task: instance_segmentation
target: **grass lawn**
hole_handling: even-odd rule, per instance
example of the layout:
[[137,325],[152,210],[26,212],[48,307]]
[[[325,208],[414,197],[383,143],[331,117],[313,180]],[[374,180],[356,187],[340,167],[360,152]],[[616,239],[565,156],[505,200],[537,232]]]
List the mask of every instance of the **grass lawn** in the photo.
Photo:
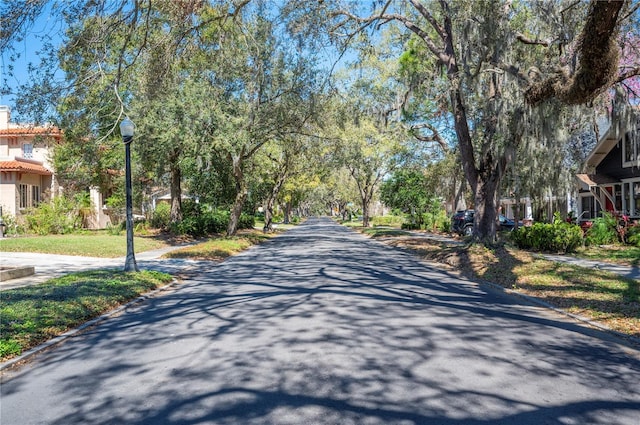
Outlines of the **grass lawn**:
[[171,281],[172,277],[168,274],[149,271],[130,273],[107,270],[71,274],[50,280],[42,284],[20,288],[4,290],[0,292],[0,360],[5,360],[16,355],[104,313],[149,291],[164,285]]
[[613,245],[609,245],[605,246],[595,246],[580,248],[575,255],[585,259],[606,261],[626,265],[640,266],[640,247]]
[[[92,232],[90,233],[83,233],[62,235],[30,236],[15,238],[6,238],[0,239],[0,252],[35,252],[53,254],[114,258],[126,255],[126,235],[112,235],[102,232]],[[163,247],[167,244],[159,238],[134,236],[134,252],[141,252]]]
[[228,257],[240,252],[251,246],[265,241],[271,238],[273,234],[265,234],[260,230],[246,230],[239,231],[237,236],[231,237],[219,237],[211,238],[203,242],[167,253],[163,257],[170,258],[190,258],[202,260],[221,261]]
[[[559,308],[597,321],[614,330],[630,336],[640,337],[640,282],[601,270],[577,267],[572,265],[558,263],[536,257],[530,253],[507,246],[491,249],[476,245],[453,245],[423,238],[383,239],[387,244],[409,250],[424,259],[445,264],[460,272],[467,277],[485,280],[539,299]],[[635,249],[609,249],[610,253],[626,251],[628,254],[618,254],[622,258],[632,256]],[[595,250],[593,254],[580,253],[584,256],[592,255],[594,259],[607,260],[616,254],[601,254],[596,256]],[[375,236],[388,236],[388,232],[368,229],[363,233]]]

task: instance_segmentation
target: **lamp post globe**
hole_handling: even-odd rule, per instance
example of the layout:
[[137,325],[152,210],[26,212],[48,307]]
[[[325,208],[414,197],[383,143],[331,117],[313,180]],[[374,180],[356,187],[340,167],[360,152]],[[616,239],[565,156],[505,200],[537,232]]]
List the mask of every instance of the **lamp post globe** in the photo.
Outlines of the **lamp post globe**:
[[135,258],[133,240],[133,224],[132,201],[131,163],[130,158],[130,146],[133,138],[135,126],[131,120],[127,116],[120,124],[120,130],[125,148],[125,184],[126,206],[126,229],[127,253],[125,262],[124,271],[139,271]]
[[123,138],[133,137],[134,133],[135,126],[133,122],[127,117],[120,123],[120,132]]

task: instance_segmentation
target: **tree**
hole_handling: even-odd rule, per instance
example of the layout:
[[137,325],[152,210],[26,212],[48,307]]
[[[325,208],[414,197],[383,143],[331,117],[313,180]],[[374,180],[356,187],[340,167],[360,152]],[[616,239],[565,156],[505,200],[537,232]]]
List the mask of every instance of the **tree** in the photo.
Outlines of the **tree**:
[[380,130],[372,121],[365,116],[361,116],[354,122],[346,122],[338,135],[339,142],[337,156],[341,164],[348,170],[358,189],[363,218],[363,226],[368,228],[370,216],[370,205],[381,179],[395,167],[394,158],[400,148],[398,139],[389,131]]
[[[23,2],[4,3],[2,7],[3,30],[0,34],[0,46],[3,51],[12,49],[12,40],[20,39],[33,21],[42,13],[51,9],[52,18],[65,19],[63,45],[59,53],[60,62],[50,59],[41,67],[32,84],[21,91],[25,94],[17,102],[37,119],[51,113],[53,104],[57,113],[50,117],[60,123],[66,134],[82,135],[71,139],[78,143],[83,138],[97,141],[100,151],[104,147],[104,141],[114,139],[119,121],[128,113],[138,125],[136,139],[144,142],[132,144],[148,168],[157,175],[156,182],[162,182],[167,173],[172,196],[171,218],[173,222],[181,220],[181,184],[183,177],[182,162],[193,153],[195,136],[187,130],[194,128],[193,123],[200,123],[202,105],[192,103],[189,97],[196,92],[187,84],[201,69],[194,66],[202,64],[193,60],[199,48],[199,34],[212,28],[220,34],[232,27],[233,20],[249,2],[245,0],[236,2],[187,0],[179,2],[126,1],[85,1],[55,3],[44,0],[27,0]],[[62,84],[51,75],[58,64],[65,73],[66,79]],[[58,52],[50,48],[52,58]],[[11,17],[12,22],[5,22],[5,17]]]
[[413,169],[402,169],[394,171],[390,178],[382,183],[380,190],[380,198],[388,207],[400,210],[404,213],[410,215],[412,223],[419,228],[423,223],[423,213],[425,213],[432,202],[434,195],[427,192],[427,187],[428,183],[425,175],[421,170]]
[[282,30],[264,7],[258,3],[257,7],[237,16],[237,20],[242,22],[242,29],[227,33],[221,38],[219,33],[203,34],[202,41],[212,61],[216,60],[221,65],[215,71],[207,74],[207,80],[213,90],[221,86],[221,92],[209,106],[214,118],[213,123],[204,134],[209,138],[210,154],[223,156],[231,167],[235,192],[227,235],[236,234],[238,221],[248,194],[248,187],[246,175],[247,166],[257,153],[269,142],[290,140],[294,134],[303,132],[305,124],[314,116],[317,87],[313,62],[291,46],[286,39],[277,39],[276,32]]
[[[528,140],[540,135],[536,130],[529,132],[531,119],[537,111],[526,108],[525,93],[531,82],[524,71],[542,62],[544,56],[530,47],[540,43],[529,43],[524,33],[563,35],[571,40],[560,39],[562,46],[579,38],[571,31],[578,27],[581,16],[611,16],[612,12],[599,12],[597,7],[584,12],[580,4],[574,4],[570,13],[562,9],[564,4],[557,8],[544,4],[551,16],[564,19],[545,21],[531,14],[527,4],[459,2],[453,4],[439,0],[439,8],[413,0],[409,0],[407,8],[390,0],[368,16],[362,16],[345,9],[339,9],[333,13],[339,20],[334,28],[346,28],[353,25],[348,33],[352,36],[374,26],[396,21],[411,31],[420,42],[421,51],[427,54],[435,65],[433,69],[441,68],[445,72],[449,111],[454,124],[463,170],[474,195],[476,213],[473,233],[477,239],[490,243],[496,238],[498,189],[506,171],[512,164],[517,152]],[[611,79],[589,86],[585,90],[596,95],[611,83]],[[610,37],[594,40],[585,52],[594,52],[598,43],[610,44]],[[604,24],[608,28],[616,28],[620,23],[615,18],[612,23]],[[585,47],[584,43],[575,49],[576,54]],[[551,134],[545,134],[546,139],[552,139]]]

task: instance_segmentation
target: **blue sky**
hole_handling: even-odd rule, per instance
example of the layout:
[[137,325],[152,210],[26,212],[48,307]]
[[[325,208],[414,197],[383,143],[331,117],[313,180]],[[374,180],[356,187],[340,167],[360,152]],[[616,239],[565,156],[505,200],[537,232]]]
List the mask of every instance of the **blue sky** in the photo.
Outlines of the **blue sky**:
[[[0,60],[0,82],[7,85],[12,92],[16,92],[19,86],[28,82],[29,78],[28,67],[30,63],[36,66],[40,61],[40,52],[43,47],[43,43],[42,39],[49,37],[54,45],[59,45],[64,26],[61,16],[51,16],[50,11],[46,9],[43,14],[37,19],[33,26],[29,28],[28,32],[23,40],[18,41],[13,44],[13,51],[3,51]],[[0,104],[9,106],[12,110],[12,121],[18,121],[20,117],[15,109],[15,102],[14,95],[6,95],[0,94]]]

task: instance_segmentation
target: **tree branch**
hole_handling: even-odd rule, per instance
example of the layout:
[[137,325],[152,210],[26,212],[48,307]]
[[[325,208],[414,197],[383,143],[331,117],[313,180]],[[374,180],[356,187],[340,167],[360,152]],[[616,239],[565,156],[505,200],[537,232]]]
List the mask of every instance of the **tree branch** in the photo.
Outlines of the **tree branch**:
[[528,104],[535,105],[554,97],[566,104],[576,105],[590,102],[615,82],[617,77],[617,68],[620,51],[614,39],[618,23],[619,13],[625,3],[624,0],[601,1],[592,0],[585,25],[579,37],[579,47],[574,55],[579,55],[579,64],[572,76],[567,72],[560,72],[545,79],[531,84],[525,91],[525,98]]
[[637,67],[625,70],[626,71],[621,71],[618,75],[616,80],[614,82],[619,83],[623,81],[632,77],[640,75],[640,66],[637,66]]
[[[445,154],[449,152],[449,148],[445,140],[441,136],[436,127],[435,127],[429,123],[420,123],[422,124],[411,125],[410,132],[417,140],[425,142],[437,142]],[[418,131],[425,128],[429,130],[433,133],[430,135],[422,135],[418,133]]]
[[521,42],[528,45],[540,45],[545,47],[549,47],[550,46],[552,42],[550,41],[545,40],[531,39],[527,37],[523,34],[519,32],[516,36],[516,39]]

